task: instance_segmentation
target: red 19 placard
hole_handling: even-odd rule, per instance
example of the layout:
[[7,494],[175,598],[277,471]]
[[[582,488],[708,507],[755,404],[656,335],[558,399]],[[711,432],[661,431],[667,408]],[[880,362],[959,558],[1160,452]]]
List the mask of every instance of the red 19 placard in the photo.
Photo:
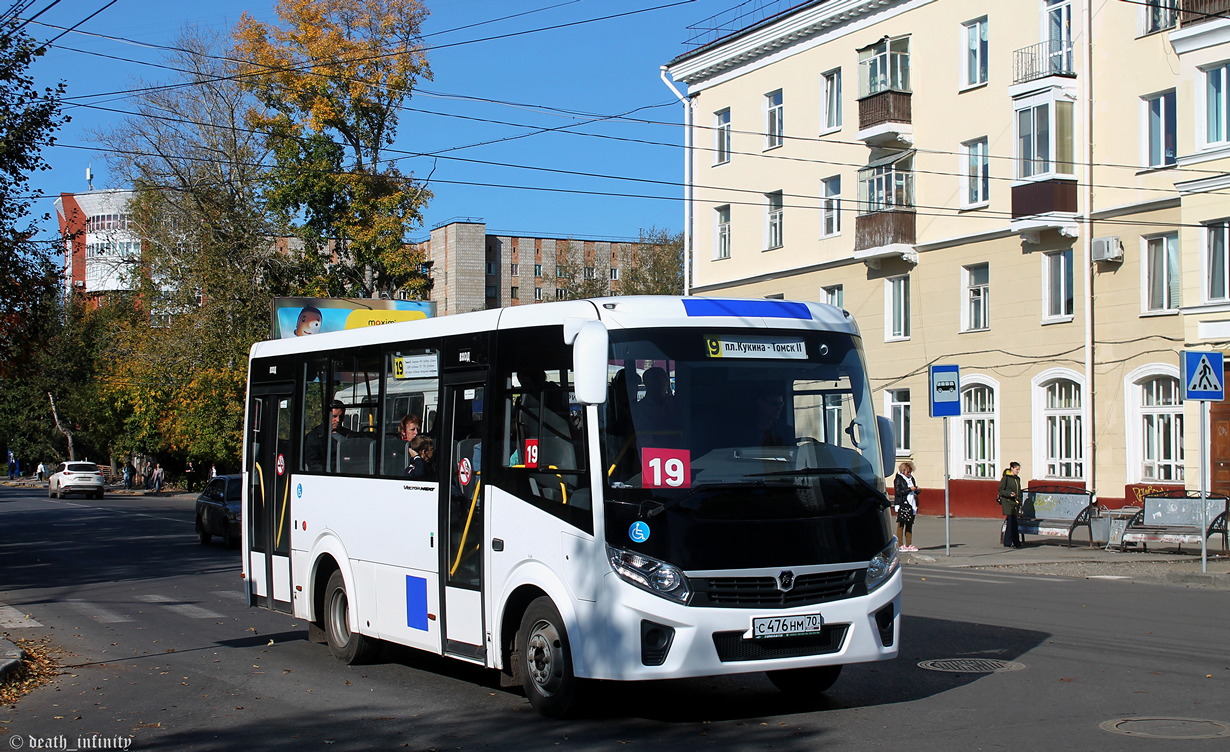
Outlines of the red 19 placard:
[[689,487],[691,482],[690,463],[690,453],[686,450],[655,448],[645,448],[642,452],[642,486],[646,488],[672,488]]

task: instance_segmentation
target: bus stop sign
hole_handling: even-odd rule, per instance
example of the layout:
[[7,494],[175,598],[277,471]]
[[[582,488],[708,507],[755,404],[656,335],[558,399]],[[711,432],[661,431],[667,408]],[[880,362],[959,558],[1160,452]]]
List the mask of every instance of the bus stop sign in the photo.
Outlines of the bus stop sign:
[[1214,352],[1184,351],[1182,355],[1182,367],[1183,400],[1223,401],[1225,396],[1224,381],[1223,352]]
[[931,417],[960,417],[959,365],[932,365],[930,369],[930,401]]

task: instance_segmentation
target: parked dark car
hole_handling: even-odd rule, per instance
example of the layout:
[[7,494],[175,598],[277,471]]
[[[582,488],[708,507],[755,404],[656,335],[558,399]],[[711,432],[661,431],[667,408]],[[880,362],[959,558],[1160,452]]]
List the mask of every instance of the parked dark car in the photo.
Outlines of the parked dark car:
[[202,545],[210,543],[213,535],[221,536],[227,548],[237,547],[241,540],[241,505],[242,475],[222,475],[211,479],[197,500],[195,507],[195,530]]

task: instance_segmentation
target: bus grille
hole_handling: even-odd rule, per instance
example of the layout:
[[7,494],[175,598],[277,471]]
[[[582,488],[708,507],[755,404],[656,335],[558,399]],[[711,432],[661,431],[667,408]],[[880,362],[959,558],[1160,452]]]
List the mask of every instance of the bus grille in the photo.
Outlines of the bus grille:
[[791,590],[782,592],[773,577],[726,577],[696,578],[690,580],[695,592],[689,605],[736,608],[783,608],[822,603],[865,594],[865,569],[798,575]]
[[713,634],[713,640],[720,662],[732,662],[788,658],[831,654],[840,651],[849,628],[849,624],[825,625],[819,635],[759,639],[745,639],[741,631],[718,632]]

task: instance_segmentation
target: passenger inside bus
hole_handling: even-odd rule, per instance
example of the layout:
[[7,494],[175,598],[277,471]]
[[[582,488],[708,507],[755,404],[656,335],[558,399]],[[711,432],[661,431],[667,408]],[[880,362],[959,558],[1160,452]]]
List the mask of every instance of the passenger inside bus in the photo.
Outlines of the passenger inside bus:
[[384,473],[389,474],[400,474],[408,472],[411,458],[410,444],[420,433],[422,421],[418,414],[408,414],[403,416],[397,425],[397,432],[386,437],[385,446],[385,456]]
[[613,480],[626,480],[640,471],[636,440],[636,431],[632,417],[631,408],[641,383],[640,375],[630,365],[616,372],[608,388],[608,400],[606,406],[606,431],[610,439],[607,446],[608,458],[608,476]]
[[773,384],[757,386],[752,432],[747,438],[746,444],[750,446],[795,446],[795,429],[782,418],[783,409],[786,403],[781,386]]
[[645,394],[635,406],[633,410],[638,438],[642,447],[679,447],[681,438],[681,433],[675,406],[675,399],[671,389],[670,378],[665,369],[654,366],[645,370],[641,376],[645,389]]
[[330,416],[327,422],[323,422],[312,430],[305,438],[304,456],[308,471],[324,471],[328,457],[338,455],[336,442],[331,454],[330,449],[330,441],[337,442],[342,438],[354,435],[354,432],[345,425],[346,406],[339,400],[333,400],[330,407]]
[[407,452],[409,456],[409,465],[406,471],[407,476],[412,479],[437,480],[434,458],[434,441],[427,435],[417,435],[408,445]]

